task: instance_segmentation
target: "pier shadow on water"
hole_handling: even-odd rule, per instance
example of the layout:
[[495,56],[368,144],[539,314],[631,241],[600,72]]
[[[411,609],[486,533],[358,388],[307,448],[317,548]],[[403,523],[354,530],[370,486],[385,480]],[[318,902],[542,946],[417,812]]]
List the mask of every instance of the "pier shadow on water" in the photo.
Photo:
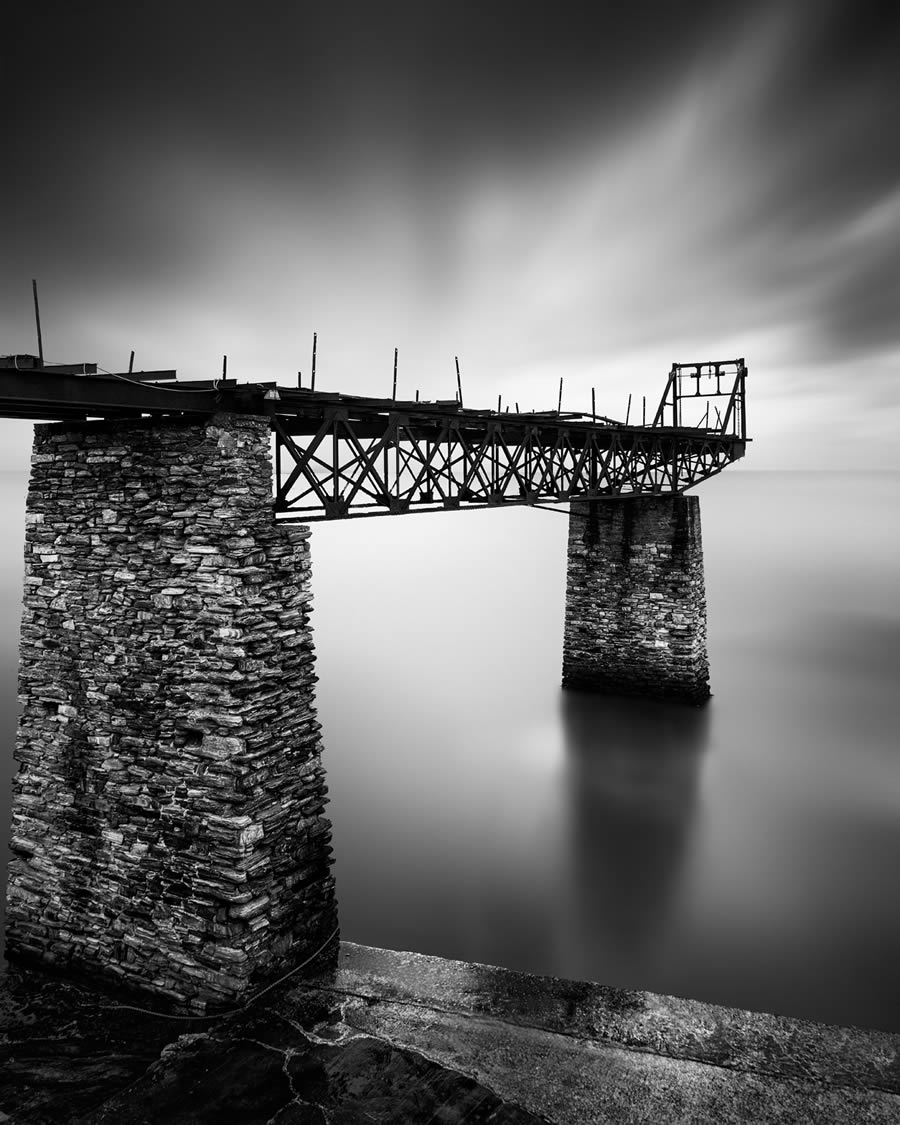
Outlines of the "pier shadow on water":
[[[607,980],[631,987],[647,987],[646,966],[667,931],[667,922],[678,893],[698,814],[700,782],[709,738],[709,710],[675,704],[562,691],[559,707],[565,740],[571,888],[569,933],[575,942],[578,935],[595,935],[583,951],[570,949],[569,958],[584,964],[583,975],[589,977],[600,959],[608,967]],[[596,948],[599,935],[605,948]]]

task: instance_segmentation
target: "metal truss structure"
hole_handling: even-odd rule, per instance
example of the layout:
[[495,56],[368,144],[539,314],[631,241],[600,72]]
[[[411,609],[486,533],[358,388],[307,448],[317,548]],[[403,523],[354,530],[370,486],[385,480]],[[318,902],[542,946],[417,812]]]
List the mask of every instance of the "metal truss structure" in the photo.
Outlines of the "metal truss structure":
[[147,416],[188,421],[223,411],[269,416],[274,434],[276,472],[274,506],[279,518],[308,521],[386,514],[684,492],[743,456],[747,445],[744,359],[674,365],[651,425],[631,425],[600,416],[558,411],[515,413],[464,408],[457,399],[429,403],[370,398],[224,379],[177,381],[175,371],[98,373],[95,364],[45,365],[38,356],[0,356],[0,417],[82,421],[91,418],[121,419]]
[[[522,414],[464,409],[457,403],[398,402],[299,391],[277,405],[273,418],[276,464],[276,514],[305,521],[398,513],[684,492],[744,455],[746,445],[745,364],[740,360],[674,365],[652,425],[636,426],[581,414],[554,412]],[[686,424],[685,417],[698,400],[706,400],[706,414],[698,424]],[[708,416],[714,399],[725,400],[712,425]]]

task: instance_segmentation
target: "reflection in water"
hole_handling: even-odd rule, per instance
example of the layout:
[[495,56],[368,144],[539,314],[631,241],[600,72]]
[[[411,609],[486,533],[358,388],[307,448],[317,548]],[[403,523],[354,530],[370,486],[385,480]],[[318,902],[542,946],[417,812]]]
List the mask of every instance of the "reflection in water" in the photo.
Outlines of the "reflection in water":
[[[709,709],[562,691],[560,708],[566,741],[567,820],[571,843],[572,903],[571,935],[602,935],[603,957],[619,981],[635,975],[634,987],[641,987],[636,966],[660,943],[685,860],[697,812],[698,783],[708,739]],[[587,963],[596,965],[597,949],[593,940],[590,949],[581,951],[587,976]]]

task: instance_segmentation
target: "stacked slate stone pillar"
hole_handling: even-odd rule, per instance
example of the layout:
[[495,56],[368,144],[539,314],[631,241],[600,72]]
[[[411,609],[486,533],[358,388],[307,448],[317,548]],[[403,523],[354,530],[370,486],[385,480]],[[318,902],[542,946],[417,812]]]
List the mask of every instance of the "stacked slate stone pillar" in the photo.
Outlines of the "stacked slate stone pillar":
[[8,906],[9,955],[143,990],[179,1010],[202,1012],[237,1004],[326,945],[325,958],[337,951],[337,927],[319,728],[315,714],[307,529],[275,524],[272,508],[268,421],[264,418],[220,414],[203,423],[132,421],[37,426],[28,499],[24,611],[20,663],[21,718],[18,734]]
[[571,502],[570,515],[563,673],[563,686],[585,690],[701,703],[709,697],[705,600],[699,504],[697,497],[676,495]]

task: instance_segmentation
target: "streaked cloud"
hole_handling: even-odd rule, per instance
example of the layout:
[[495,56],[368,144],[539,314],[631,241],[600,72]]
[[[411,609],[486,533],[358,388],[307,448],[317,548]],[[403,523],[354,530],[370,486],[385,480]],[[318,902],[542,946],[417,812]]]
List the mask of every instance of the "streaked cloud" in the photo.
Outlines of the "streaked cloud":
[[[570,404],[587,406],[594,385],[603,411],[622,414],[627,393],[656,400],[671,360],[745,355],[751,366],[755,467],[826,464],[837,441],[858,464],[898,465],[900,320],[900,155],[889,139],[900,101],[889,45],[897,40],[897,17],[878,28],[849,3],[798,1],[731,8],[642,4],[548,17],[546,9],[489,4],[467,14],[448,6],[387,5],[377,19],[275,4],[242,23],[167,9],[87,21],[101,46],[127,30],[137,45],[130,65],[115,57],[34,98],[40,127],[17,138],[41,171],[7,194],[3,350],[31,350],[30,276],[41,278],[47,355],[122,367],[134,347],[140,367],[174,366],[190,377],[216,372],[226,352],[234,374],[289,381],[307,365],[311,333],[318,331],[323,385],[370,393],[388,390],[394,345],[400,348],[401,389],[442,397],[454,392],[453,355],[461,355],[469,402],[553,406],[560,375]],[[854,420],[872,409],[885,439],[874,446]]]

